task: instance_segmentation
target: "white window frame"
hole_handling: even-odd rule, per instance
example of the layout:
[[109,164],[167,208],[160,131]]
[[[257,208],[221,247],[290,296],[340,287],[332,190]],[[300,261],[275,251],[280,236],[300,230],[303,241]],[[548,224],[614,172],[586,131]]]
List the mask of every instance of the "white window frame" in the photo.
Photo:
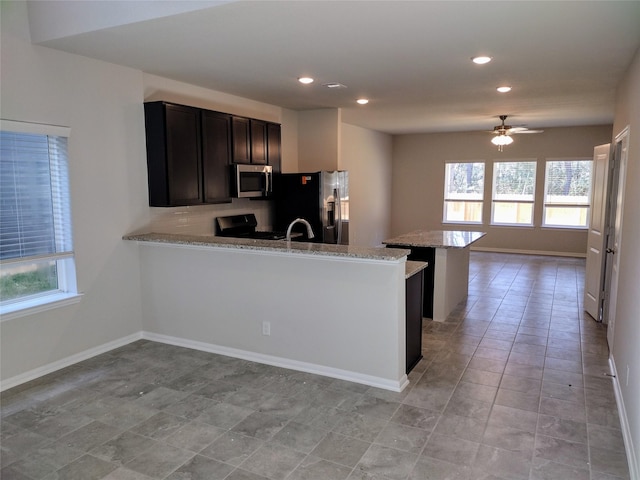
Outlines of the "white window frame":
[[[525,228],[534,226],[536,194],[537,172],[538,163],[536,159],[527,158],[529,159],[520,159],[494,160],[493,164],[492,187],[491,222],[491,226],[497,226],[518,227]],[[525,199],[519,199],[515,198],[511,199],[496,199],[496,191],[498,171],[498,165],[504,163],[532,163],[534,166],[534,180],[533,191],[531,200]],[[499,222],[495,220],[495,209],[496,205],[501,203],[506,204],[520,204],[531,205],[531,218],[529,223],[521,223]]]
[[[484,198],[484,190],[486,179],[486,162],[483,160],[474,160],[470,161],[445,162],[445,168],[443,209],[442,224],[448,224],[480,225],[483,224]],[[482,191],[479,198],[471,198],[467,199],[463,198],[452,198],[448,197],[448,189],[447,185],[448,181],[449,165],[458,165],[461,164],[481,164],[483,167]],[[447,219],[447,204],[452,202],[461,203],[480,203],[480,219],[477,221],[451,220]]]
[[[78,295],[74,251],[68,252],[4,260],[0,265],[2,269],[15,267],[21,265],[55,262],[58,282],[58,289],[5,301],[0,303],[0,313],[2,322],[19,317],[44,311],[66,305],[79,302],[82,295]],[[38,124],[8,120],[2,119],[0,123],[0,130],[21,133],[65,137],[70,137],[70,128],[61,126]],[[71,224],[71,217],[67,221]]]
[[[545,180],[543,196],[543,206],[542,227],[547,228],[558,229],[585,230],[589,228],[590,218],[591,213],[593,172],[593,158],[547,158],[545,161]],[[548,175],[550,162],[568,162],[590,162],[591,166],[590,179],[590,185],[587,203],[577,203],[555,202],[547,201],[548,183],[549,179]],[[584,225],[564,225],[550,224],[546,223],[547,215],[547,208],[587,208],[586,220]]]

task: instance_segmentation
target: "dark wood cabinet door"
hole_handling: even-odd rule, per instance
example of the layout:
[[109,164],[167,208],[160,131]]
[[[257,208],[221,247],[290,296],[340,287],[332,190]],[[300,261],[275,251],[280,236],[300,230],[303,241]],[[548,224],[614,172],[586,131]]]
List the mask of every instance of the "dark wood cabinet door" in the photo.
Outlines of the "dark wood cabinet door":
[[267,165],[267,124],[265,121],[250,119],[251,145],[251,163],[262,165]]
[[235,163],[251,163],[250,150],[250,121],[248,118],[233,116],[232,119],[232,161]]
[[161,102],[145,103],[145,113],[149,191],[149,206],[174,206],[198,204],[202,202],[202,192],[200,109]]
[[274,173],[281,173],[281,127],[279,124],[271,123],[267,123],[267,164],[271,166]]
[[200,114],[198,109],[194,108],[171,105],[166,105],[167,153],[167,173],[169,181],[169,200],[172,205],[185,205],[202,203],[200,147]]
[[215,203],[230,202],[230,170],[231,148],[231,115],[217,112],[202,110],[202,155],[204,198],[204,203]]

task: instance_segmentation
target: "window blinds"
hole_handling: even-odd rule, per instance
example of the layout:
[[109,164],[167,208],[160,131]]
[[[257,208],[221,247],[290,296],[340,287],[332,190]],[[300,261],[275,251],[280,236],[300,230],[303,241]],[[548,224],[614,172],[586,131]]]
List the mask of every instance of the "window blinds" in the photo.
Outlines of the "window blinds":
[[5,131],[0,134],[0,260],[4,263],[12,263],[16,261],[28,261],[43,258],[61,258],[73,255],[67,156],[67,137]]

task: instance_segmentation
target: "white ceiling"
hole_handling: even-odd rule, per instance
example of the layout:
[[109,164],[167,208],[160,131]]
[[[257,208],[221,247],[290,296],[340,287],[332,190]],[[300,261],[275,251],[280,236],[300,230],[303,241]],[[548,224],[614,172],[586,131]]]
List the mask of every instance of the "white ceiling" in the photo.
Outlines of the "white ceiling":
[[[143,70],[153,74],[295,110],[339,107],[344,122],[391,133],[491,130],[502,113],[510,116],[506,123],[534,128],[607,124],[613,121],[615,89],[640,44],[640,1],[304,1],[107,1],[29,1],[32,38],[42,45]],[[475,66],[469,59],[478,53],[494,57],[489,65]],[[333,91],[321,86],[327,82],[340,82],[348,88]],[[300,85],[296,79],[307,74],[317,80],[310,86]],[[509,94],[498,94],[494,89],[503,83],[514,87]],[[367,106],[356,106],[355,99],[362,96],[371,99]],[[65,25],[62,18],[74,19],[74,25]]]

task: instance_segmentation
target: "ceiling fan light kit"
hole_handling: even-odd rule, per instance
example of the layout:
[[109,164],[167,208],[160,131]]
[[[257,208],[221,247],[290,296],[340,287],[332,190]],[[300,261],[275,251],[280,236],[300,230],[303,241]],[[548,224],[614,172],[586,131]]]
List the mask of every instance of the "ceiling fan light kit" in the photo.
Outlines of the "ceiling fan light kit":
[[496,135],[491,141],[494,145],[498,146],[498,151],[502,152],[505,145],[510,145],[513,141],[512,134],[527,133],[540,133],[544,130],[530,130],[525,127],[515,127],[505,124],[505,120],[507,119],[507,115],[500,115],[501,125],[494,126],[492,133]]
[[498,146],[498,151],[502,153],[504,145],[509,145],[513,142],[513,138],[510,136],[506,134],[500,134],[492,139],[491,141],[494,145]]
[[494,137],[491,141],[493,144],[498,146],[509,145],[513,142],[513,138],[510,136],[505,134],[501,134],[501,135]]

